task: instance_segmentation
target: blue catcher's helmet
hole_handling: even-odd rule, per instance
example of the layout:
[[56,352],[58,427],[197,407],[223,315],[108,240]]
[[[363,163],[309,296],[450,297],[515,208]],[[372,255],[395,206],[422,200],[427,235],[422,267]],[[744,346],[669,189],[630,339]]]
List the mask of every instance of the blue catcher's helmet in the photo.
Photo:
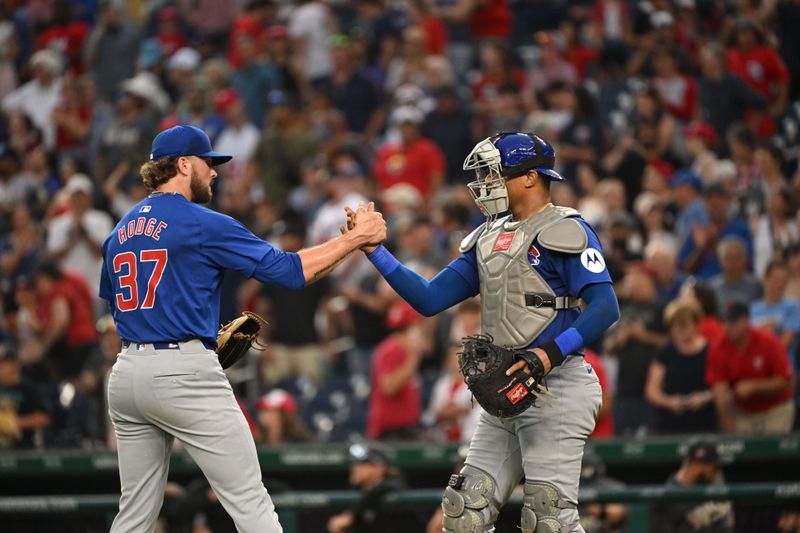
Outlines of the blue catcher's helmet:
[[519,176],[531,170],[535,170],[553,180],[563,181],[563,177],[553,169],[555,158],[555,152],[551,144],[532,133],[500,133],[485,139],[477,144],[466,158],[463,165],[464,170],[475,170],[477,179],[467,184],[468,188],[480,210],[488,216],[496,215],[508,209],[508,200],[505,180],[511,177]]

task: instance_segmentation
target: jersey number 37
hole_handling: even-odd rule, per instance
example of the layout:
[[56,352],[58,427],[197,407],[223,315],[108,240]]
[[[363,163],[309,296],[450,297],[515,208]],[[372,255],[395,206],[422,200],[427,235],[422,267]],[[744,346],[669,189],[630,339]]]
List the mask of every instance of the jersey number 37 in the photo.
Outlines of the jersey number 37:
[[[120,292],[116,293],[116,304],[118,309],[123,312],[131,311],[137,309],[151,309],[154,305],[158,286],[162,278],[168,259],[168,251],[164,249],[154,249],[150,250],[140,250],[138,259],[134,252],[130,251],[120,253],[114,256],[113,261],[114,272],[119,275]],[[155,263],[147,285],[147,291],[140,306],[139,302],[139,289],[137,281],[137,274],[139,263],[151,262]]]

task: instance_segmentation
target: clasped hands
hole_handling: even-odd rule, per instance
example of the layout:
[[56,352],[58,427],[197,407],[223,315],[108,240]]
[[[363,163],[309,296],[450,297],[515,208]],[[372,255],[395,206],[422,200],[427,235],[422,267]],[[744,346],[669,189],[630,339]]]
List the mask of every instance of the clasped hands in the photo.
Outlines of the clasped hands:
[[340,225],[339,230],[343,235],[352,232],[356,232],[366,241],[359,247],[366,253],[370,253],[376,249],[378,245],[386,239],[387,235],[386,223],[381,213],[375,210],[374,202],[369,202],[366,206],[363,200],[355,211],[348,206],[344,208],[347,217],[347,221],[346,225]]

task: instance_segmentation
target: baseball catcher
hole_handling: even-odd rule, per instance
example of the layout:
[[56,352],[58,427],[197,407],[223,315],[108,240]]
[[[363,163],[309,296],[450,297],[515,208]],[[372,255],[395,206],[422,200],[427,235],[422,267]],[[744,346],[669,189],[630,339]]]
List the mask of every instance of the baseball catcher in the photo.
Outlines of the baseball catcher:
[[[463,169],[474,171],[477,178],[466,186],[487,220],[462,241],[459,256],[430,281],[412,272],[381,246],[363,247],[371,262],[395,290],[424,316],[434,315],[467,298],[481,295],[481,335],[464,339],[459,362],[467,384],[484,410],[471,440],[464,468],[450,479],[443,496],[443,530],[448,533],[492,532],[500,509],[524,474],[524,500],[520,520],[522,533],[582,532],[577,509],[579,477],[585,441],[594,427],[601,400],[601,390],[597,376],[583,358],[583,346],[599,337],[620,315],[598,237],[576,210],[553,205],[550,200],[550,183],[564,179],[555,169],[555,149],[546,141],[533,133],[501,133],[480,141],[466,158]],[[350,212],[348,227],[358,227]]]
[[263,349],[258,340],[258,334],[262,326],[267,324],[263,318],[254,313],[246,311],[238,317],[222,327],[218,332],[217,343],[217,352],[220,364],[224,370],[237,363],[254,345],[259,349]]

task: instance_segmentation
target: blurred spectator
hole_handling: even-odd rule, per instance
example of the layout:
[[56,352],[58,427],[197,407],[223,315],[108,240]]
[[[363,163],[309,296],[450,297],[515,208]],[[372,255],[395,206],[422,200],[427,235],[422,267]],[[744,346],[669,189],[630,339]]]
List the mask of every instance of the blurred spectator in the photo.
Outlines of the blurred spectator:
[[446,250],[437,247],[433,237],[433,228],[429,217],[418,215],[406,214],[396,218],[391,226],[395,237],[394,242],[396,246],[396,257],[405,264],[415,264],[418,269],[438,271],[445,266],[448,261]]
[[[656,506],[653,512],[658,518],[652,521],[651,533],[732,533],[734,522],[733,506],[727,501],[704,501],[702,502],[664,504]],[[667,486],[703,486],[724,484],[718,447],[712,440],[697,440],[690,443],[680,469],[669,477]]]
[[706,226],[708,222],[708,216],[702,196],[704,185],[702,179],[692,171],[683,169],[671,176],[670,183],[673,193],[675,204],[678,210],[675,225],[675,231],[678,248],[683,247],[690,237],[695,226]]
[[41,131],[45,145],[49,148],[55,147],[56,128],[51,118],[52,113],[61,98],[62,84],[62,59],[58,52],[48,49],[36,52],[30,59],[30,67],[33,75],[32,79],[4,97],[2,101],[2,108],[5,113],[19,112],[29,116],[34,125]]
[[124,179],[139,180],[138,169],[143,160],[141,154],[149,154],[150,144],[156,125],[156,105],[151,109],[151,102],[159,102],[163,105],[166,97],[157,80],[147,73],[142,73],[123,82],[114,102],[113,114],[110,118],[110,122],[97,132],[100,136],[95,165],[96,177],[102,179],[113,172],[118,171],[120,166],[127,166]]
[[795,407],[792,397],[793,374],[785,348],[773,333],[751,326],[748,306],[740,303],[733,303],[724,310],[725,335],[718,344],[712,345],[709,351],[706,373],[706,382],[711,386],[720,426],[728,433],[755,434],[789,433],[794,421]]
[[56,128],[55,133],[55,142],[54,147],[58,150],[61,157],[73,152],[85,156],[85,143],[88,138],[91,123],[92,111],[91,102],[88,98],[88,86],[85,80],[67,76],[63,81],[60,101],[54,107],[50,117]]
[[645,263],[655,277],[657,301],[664,304],[678,297],[682,286],[687,278],[686,274],[677,269],[675,247],[666,242],[659,240],[652,240],[646,247],[644,253]]
[[178,10],[175,6],[167,5],[158,10],[157,15],[158,25],[156,37],[162,48],[164,56],[168,57],[187,45],[187,40],[180,28],[180,14]]
[[755,147],[753,154],[754,169],[757,177],[756,181],[749,184],[747,188],[741,191],[742,197],[741,215],[753,222],[757,217],[765,211],[768,196],[773,192],[787,185],[782,169],[785,162],[783,149],[775,144],[767,141],[758,143]]
[[763,279],[763,299],[750,302],[750,310],[752,322],[754,326],[770,330],[780,338],[781,342],[788,352],[789,356],[794,368],[798,351],[798,336],[800,336],[800,302],[787,298],[785,292],[789,277],[788,264],[780,260],[774,260],[767,266]]
[[655,88],[659,93],[669,112],[680,121],[687,122],[697,118],[697,85],[693,78],[680,72],[678,63],[679,59],[677,48],[665,46],[656,49],[652,56],[655,75],[653,82]]
[[524,90],[531,93],[541,92],[556,82],[565,86],[574,86],[579,80],[579,73],[573,64],[569,62],[563,54],[563,36],[554,32],[538,31],[534,37],[539,49],[539,59],[536,67],[527,73]]
[[468,181],[467,176],[462,167],[464,154],[469,152],[474,144],[473,136],[471,131],[472,115],[459,98],[455,88],[451,86],[444,86],[435,92],[436,107],[426,115],[422,128],[423,136],[434,142],[442,151],[445,159],[446,177],[446,183],[463,184]]
[[562,82],[551,84],[548,88],[548,98],[555,109],[564,113],[568,118],[563,128],[558,132],[558,145],[556,149],[558,154],[558,161],[563,167],[560,172],[568,180],[575,179],[577,172],[577,165],[581,163],[593,164],[599,155],[603,153],[606,145],[601,125],[596,112],[596,104],[592,95],[582,86],[572,87]]
[[698,121],[696,120],[687,125],[683,131],[685,143],[685,148],[690,158],[691,171],[698,176],[699,176],[704,184],[709,184],[714,181],[714,171],[718,158],[713,150],[718,146],[718,137],[713,127],[708,122]]
[[666,207],[654,192],[644,191],[634,199],[633,212],[639,220],[641,227],[643,240],[642,245],[646,247],[655,242],[660,242],[663,246],[675,247],[675,240],[672,231],[667,227],[672,218],[672,214],[667,212]]
[[613,407],[613,398],[612,387],[602,357],[586,347],[584,350],[584,359],[591,367],[598,377],[602,391],[602,401],[600,409],[597,414],[595,427],[591,435],[592,438],[609,438],[614,436]]
[[710,284],[717,293],[717,298],[720,306],[724,308],[730,303],[735,301],[747,304],[761,298],[762,290],[760,281],[752,274],[748,272],[748,256],[747,243],[737,236],[731,235],[719,241],[717,245],[717,250],[722,272],[711,279]]
[[297,405],[295,399],[287,392],[281,389],[274,389],[261,397],[256,405],[257,413],[257,423],[264,443],[271,444],[306,442],[313,440],[312,434],[299,417],[297,411]]
[[329,79],[320,85],[320,90],[330,95],[331,102],[343,114],[348,130],[354,133],[363,135],[366,142],[370,141],[378,135],[385,117],[381,104],[382,95],[378,87],[359,70],[359,66],[354,60],[350,39],[343,35],[337,35],[334,40],[334,46],[332,52],[332,60],[334,69]]
[[408,304],[399,300],[388,309],[386,323],[393,333],[377,346],[373,355],[367,434],[370,439],[395,440],[413,440],[416,436],[415,432],[420,420],[420,387],[417,375],[417,370],[424,348],[424,341],[421,337],[420,324],[422,317]]
[[655,430],[661,434],[690,433],[707,431],[715,427],[716,423],[711,394],[705,382],[705,375],[708,343],[699,330],[701,314],[700,308],[693,304],[676,301],[669,304],[665,310],[664,320],[669,329],[671,342],[657,353],[649,368],[645,390],[647,400],[657,408]]
[[655,285],[651,277],[640,267],[629,271],[616,288],[620,304],[620,320],[609,332],[605,341],[605,351],[616,358],[618,370],[615,390],[614,413],[615,435],[623,435],[634,433],[647,433],[653,422],[652,408],[644,396],[646,378],[654,350],[665,344],[667,340],[662,320],[663,306],[655,301]]
[[99,287],[102,262],[101,249],[103,242],[112,230],[114,226],[112,219],[106,212],[94,209],[92,203],[93,185],[87,176],[77,175],[72,177],[65,187],[65,191],[69,194],[69,211],[53,218],[48,225],[47,250],[51,257],[66,269],[70,269],[81,274],[92,288]]
[[303,81],[311,85],[305,92],[312,88],[318,88],[319,84],[329,78],[333,71],[333,64],[331,59],[332,41],[331,37],[335,34],[337,23],[327,4],[321,0],[300,0],[297,7],[290,16],[288,27],[289,34],[293,40],[294,62],[295,68],[300,70],[303,74]]
[[124,21],[121,7],[117,2],[111,1],[100,2],[100,12],[98,21],[88,38],[84,51],[86,66],[96,82],[99,97],[111,102],[120,83],[134,75],[134,65],[139,47],[140,35],[138,28]]
[[516,87],[518,91],[525,83],[525,74],[515,65],[512,51],[506,42],[498,40],[488,40],[481,43],[478,48],[479,70],[476,78],[472,85],[473,107],[480,116],[484,116],[489,110],[493,99],[497,96],[499,88],[504,85],[510,85]]
[[282,82],[274,65],[264,61],[257,55],[256,42],[252,37],[246,34],[241,34],[236,39],[235,43],[240,59],[240,65],[231,73],[230,80],[231,84],[242,98],[246,112],[248,120],[257,126],[263,125],[268,104],[275,104],[267,95],[274,95],[277,90],[282,89]]
[[405,485],[397,470],[392,466],[387,454],[375,445],[371,444],[365,445],[355,444],[350,447],[351,464],[350,469],[350,484],[361,492],[361,497],[353,508],[328,518],[326,532],[331,533],[404,533],[411,531],[418,531],[420,527],[413,513],[407,511],[391,513],[381,509],[381,505],[385,497],[392,492],[403,489]]
[[[765,44],[763,33],[756,22],[743,16],[737,22],[734,35],[734,45],[728,49],[727,59],[728,67],[733,74],[739,76],[758,92],[769,102],[769,114],[773,117],[780,117],[783,113],[788,101],[789,91],[789,75],[785,65],[776,51]],[[751,117],[750,121],[752,129],[762,135],[769,135],[775,132],[774,122],[770,119],[764,122]]]
[[322,185],[322,192],[325,200],[316,213],[308,232],[308,243],[313,246],[319,244],[337,236],[340,234],[339,228],[342,223],[342,215],[346,206],[355,207],[361,202],[367,203],[367,198],[363,193],[365,186],[365,175],[360,163],[354,155],[347,151],[341,151],[332,155],[329,165],[328,178]]
[[747,109],[766,110],[769,100],[748,85],[738,74],[727,71],[725,50],[713,41],[704,45],[699,52],[699,60],[701,72],[698,82],[698,88],[700,111],[700,117],[711,125],[718,134],[723,135],[733,123],[743,122]]
[[693,223],[689,237],[683,244],[678,256],[679,266],[688,273],[693,273],[703,279],[709,279],[721,272],[718,243],[728,236],[736,236],[743,240],[746,250],[747,265],[751,264],[752,254],[752,241],[750,232],[746,223],[740,219],[732,219],[728,212],[730,200],[730,194],[720,183],[709,186],[705,191],[705,206],[709,219],[708,224]]
[[[628,515],[628,509],[624,504],[616,503],[588,503],[579,505],[580,523],[586,533],[623,533],[626,529],[626,523]],[[584,452],[581,466],[580,483],[582,490],[588,490],[623,489],[625,484],[607,476],[605,465],[600,457],[591,451]]]
[[398,183],[408,183],[416,187],[425,199],[437,191],[443,181],[446,172],[444,156],[440,148],[421,135],[421,127],[424,117],[420,110],[409,106],[397,108],[390,119],[400,128],[401,143],[384,145],[376,154],[372,172],[380,190],[384,190]]
[[[259,293],[267,307],[265,315],[269,323],[269,341],[266,349],[262,354],[261,374],[265,384],[274,383],[288,376],[306,376],[321,383],[325,369],[323,348],[319,332],[314,326],[317,309],[324,309],[326,300],[330,291],[330,282],[324,279],[307,287],[300,292],[260,283],[246,282],[250,287],[258,287]],[[306,245],[306,230],[302,220],[288,218],[275,224],[275,234],[280,249],[289,252],[297,252]]]
[[98,336],[93,315],[93,293],[82,276],[63,270],[52,261],[45,261],[38,264],[33,273],[35,296],[32,312],[28,316],[37,335],[37,342],[29,347],[23,354],[27,363],[41,363],[46,373],[43,378],[47,380],[59,381],[72,379],[78,377],[91,353],[97,346]]
[[430,402],[423,419],[433,430],[433,440],[441,442],[460,442],[472,438],[469,430],[474,428],[465,427],[470,419],[469,415],[475,409],[479,409],[478,405],[473,405],[472,395],[465,385],[463,376],[460,371],[458,354],[461,348],[461,342],[456,342],[449,347],[446,354],[443,373],[434,384]]
[[50,425],[50,418],[47,414],[38,391],[20,374],[20,362],[10,345],[0,345],[0,449],[41,447],[43,440],[42,430]]
[[[214,95],[214,107],[216,112],[224,118],[224,126],[214,145],[219,150],[225,150],[234,156],[232,160],[218,168],[218,172],[224,177],[226,186],[232,186],[231,182],[241,184],[244,179],[247,167],[254,152],[260,136],[260,131],[252,122],[248,121],[242,100],[236,89],[227,88]],[[245,190],[240,193],[246,194]]]
[[425,80],[425,60],[428,54],[427,34],[421,26],[409,26],[402,33],[401,53],[389,62],[387,70],[384,90],[391,92],[395,91],[400,87],[407,84],[423,87]]
[[719,305],[715,291],[707,283],[697,282],[693,277],[687,279],[686,283],[682,286],[678,299],[682,301],[687,301],[697,306],[701,310],[700,333],[711,345],[716,343],[723,337],[724,333],[722,322],[720,318],[720,310]]
[[784,511],[781,515],[777,526],[779,533],[798,533],[800,530],[800,510],[794,509]]
[[288,192],[299,183],[301,163],[306,159],[314,156],[317,148],[308,130],[305,117],[299,110],[296,102],[292,96],[282,91],[272,91],[266,96],[270,108],[267,125],[261,136],[251,159],[247,174],[247,184],[260,184],[269,201],[280,211],[286,205]]
[[15,204],[10,214],[11,227],[7,233],[0,237],[0,281],[0,293],[8,294],[20,278],[31,273],[41,254],[42,240],[41,228],[34,218],[30,208],[26,203],[21,202]]
[[[227,60],[231,67],[235,69],[240,68],[242,60],[236,43],[243,35],[249,38],[255,43],[260,42],[267,28],[273,21],[277,12],[277,5],[270,0],[247,0],[242,7],[242,11],[233,23],[232,27],[223,30],[230,35],[227,50]],[[203,19],[211,17],[203,16]]]
[[767,195],[765,212],[759,216],[755,224],[754,233],[754,271],[756,275],[763,276],[768,263],[775,259],[787,259],[791,249],[800,245],[800,224],[795,220],[796,209],[794,199],[790,190],[785,186],[771,190]]

